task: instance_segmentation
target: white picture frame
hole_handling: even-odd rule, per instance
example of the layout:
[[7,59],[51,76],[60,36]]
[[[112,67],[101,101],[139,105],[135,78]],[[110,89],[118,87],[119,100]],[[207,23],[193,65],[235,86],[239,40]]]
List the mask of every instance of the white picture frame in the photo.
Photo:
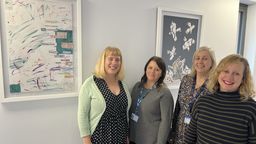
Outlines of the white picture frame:
[[201,30],[202,20],[202,15],[198,12],[194,12],[167,8],[157,7],[157,24],[156,47],[156,55],[161,57],[165,60],[167,70],[165,80],[164,80],[170,89],[178,89],[182,78],[186,74],[190,73],[192,65],[192,58],[195,51],[199,46]]
[[81,17],[81,0],[22,0],[18,2],[7,0],[1,1],[0,48],[0,78],[3,80],[0,84],[0,99],[2,103],[25,101],[48,99],[71,97],[77,97],[82,83],[82,66]]

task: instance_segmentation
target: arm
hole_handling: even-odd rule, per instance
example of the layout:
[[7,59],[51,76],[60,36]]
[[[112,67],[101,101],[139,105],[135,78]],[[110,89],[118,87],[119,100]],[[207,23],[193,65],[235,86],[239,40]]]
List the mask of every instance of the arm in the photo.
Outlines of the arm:
[[134,103],[136,103],[137,97],[138,89],[140,82],[137,82],[133,87],[131,91],[131,106],[129,110],[129,117],[133,111],[134,113],[133,108],[134,110]]
[[184,90],[182,89],[184,84],[185,79],[187,79],[185,75],[181,81],[180,88],[179,86],[178,96],[176,101],[175,108],[172,121],[172,125],[170,134],[171,142],[172,143],[174,143],[175,139],[177,132],[176,134],[176,129],[178,121],[178,118],[180,114],[180,108],[181,110],[179,100],[181,96],[181,92]]
[[171,127],[171,121],[173,113],[173,106],[174,104],[172,95],[168,88],[166,89],[164,93],[166,93],[161,97],[160,102],[160,107],[161,121],[159,127],[157,139],[157,144],[164,144],[168,141],[167,140]]
[[176,101],[175,109],[173,115],[172,123],[171,132],[170,136],[172,140],[172,142],[174,142],[176,134],[176,129],[178,118],[180,111],[180,106],[178,98],[179,100],[179,95]]
[[185,141],[184,139],[185,144],[192,144],[196,143],[197,139],[197,121],[199,112],[198,111],[198,105],[200,102],[200,97],[197,102],[195,104],[192,110],[192,115],[191,122],[189,124],[187,131],[185,133]]
[[184,139],[185,144],[195,144],[196,142],[197,137],[196,133],[197,125],[195,118],[192,117],[191,121],[185,134],[185,141]]
[[90,136],[91,134],[90,130],[89,115],[91,105],[90,104],[90,99],[89,92],[88,83],[85,82],[82,86],[79,93],[78,104],[78,116],[77,114],[78,120],[78,124],[80,132],[80,136],[83,137],[83,141],[86,140],[87,140],[86,136]]
[[127,98],[128,102],[127,111],[127,118],[129,124],[129,112],[131,105],[131,96],[128,88],[126,84],[122,81],[122,84],[126,93]]
[[254,117],[249,124],[249,128],[248,132],[249,132],[248,144],[255,144],[256,142],[256,118],[255,120],[256,116],[256,113],[254,113]]

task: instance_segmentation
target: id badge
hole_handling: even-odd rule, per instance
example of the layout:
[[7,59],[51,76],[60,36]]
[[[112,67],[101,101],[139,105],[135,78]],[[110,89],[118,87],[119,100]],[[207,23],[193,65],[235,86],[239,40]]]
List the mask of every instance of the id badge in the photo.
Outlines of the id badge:
[[131,118],[133,121],[137,122],[139,118],[136,114],[132,113]]
[[187,115],[186,114],[184,121],[185,124],[189,124],[191,120],[191,116]]

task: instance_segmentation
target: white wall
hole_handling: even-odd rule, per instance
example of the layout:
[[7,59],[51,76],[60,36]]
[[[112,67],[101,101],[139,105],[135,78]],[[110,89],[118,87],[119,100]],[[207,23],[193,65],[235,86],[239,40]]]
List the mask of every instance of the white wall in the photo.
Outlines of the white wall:
[[[236,53],[237,24],[239,0],[186,0],[133,0],[82,0],[83,11],[82,15],[83,29],[83,79],[89,76],[93,69],[100,52],[108,45],[116,46],[121,48],[124,58],[126,73],[126,81],[131,89],[133,84],[140,79],[143,72],[144,65],[148,58],[155,54],[156,18],[156,10],[157,6],[175,9],[182,9],[188,11],[195,11],[203,14],[203,23],[201,37],[201,45],[207,45],[215,49],[217,60],[230,53]],[[0,104],[0,144],[77,144],[81,143],[77,126],[76,118],[77,102],[77,98],[63,98],[65,99],[46,100],[25,102],[21,102],[5,104]],[[177,93],[173,91],[174,97]]]
[[256,4],[252,5],[251,4],[248,8],[247,15],[246,32],[245,37],[244,56],[247,58],[250,65],[250,67],[252,71],[254,79],[254,83],[255,89],[256,91],[256,43],[255,39],[256,35],[256,16],[255,18],[256,10]]
[[189,11],[194,11],[203,14],[203,22],[201,38],[201,45],[207,45],[215,49],[217,59],[219,59],[230,53],[236,53],[237,21],[238,15],[239,1],[231,0],[188,0],[184,1],[174,0],[144,0],[139,2],[135,0],[124,1],[114,0],[102,1],[104,0],[90,0],[85,2],[85,9],[87,9],[84,20],[85,24],[85,29],[84,34],[85,40],[84,44],[85,48],[84,57],[85,67],[83,67],[84,72],[84,77],[88,76],[93,68],[100,51],[108,45],[119,46],[124,54],[127,75],[129,73],[127,81],[129,85],[132,85],[135,81],[139,79],[143,71],[144,65],[148,58],[155,54],[156,17],[156,6],[164,7]]

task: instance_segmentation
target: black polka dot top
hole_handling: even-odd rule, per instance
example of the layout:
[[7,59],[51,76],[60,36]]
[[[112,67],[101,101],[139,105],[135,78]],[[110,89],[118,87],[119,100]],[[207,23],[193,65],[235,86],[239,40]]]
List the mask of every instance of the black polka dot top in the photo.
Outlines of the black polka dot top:
[[127,113],[128,101],[125,91],[121,82],[120,80],[119,82],[120,90],[121,90],[119,94],[117,95],[113,94],[108,87],[106,82],[103,79],[97,78],[94,75],[94,80],[97,86],[101,92],[105,100],[106,104],[106,108],[96,128],[91,137],[91,140],[93,144],[126,144],[127,141],[128,131]]

